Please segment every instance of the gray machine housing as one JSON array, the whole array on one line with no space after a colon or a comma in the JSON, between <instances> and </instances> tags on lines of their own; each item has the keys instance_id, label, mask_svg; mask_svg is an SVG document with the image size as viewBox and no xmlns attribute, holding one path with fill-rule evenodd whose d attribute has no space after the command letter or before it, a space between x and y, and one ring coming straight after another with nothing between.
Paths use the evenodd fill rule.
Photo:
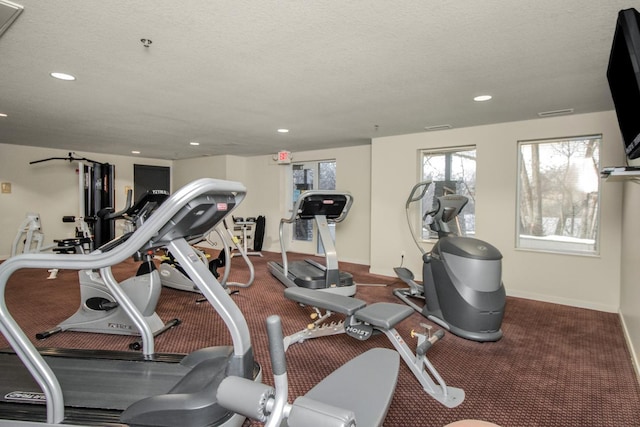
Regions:
<instances>
[{"instance_id":1,"label":"gray machine housing","mask_svg":"<svg viewBox=\"0 0 640 427\"><path fill-rule=\"evenodd\" d=\"M429 318L442 319L453 334L477 341L496 341L502 337L501 324L503 318L506 294L501 279L502 256L499 250L485 241L468 237L450 236L439 239L430 255L423 256L423 280L426 303L422 310L422 314Z\"/></svg>"},{"instance_id":2,"label":"gray machine housing","mask_svg":"<svg viewBox=\"0 0 640 427\"><path fill-rule=\"evenodd\" d=\"M501 325L506 301L506 295L502 279L502 255L498 249L485 241L474 238L459 236L452 232L449 223L454 221L468 201L465 196L452 194L438 197L436 209L424 215L423 221L431 220L429 227L438 233L439 238L430 252L423 251L411 227L412 235L422 253L423 267L423 284L416 283L412 272L403 267L394 268L397 275L411 287L404 289L395 289L394 294L424 316L458 336L478 342L497 341L502 337ZM415 185L406 204L408 220L408 209L410 204L422 200L431 182L426 181ZM425 305L419 306L413 300L417 298L425 300Z\"/></svg>"}]
</instances>

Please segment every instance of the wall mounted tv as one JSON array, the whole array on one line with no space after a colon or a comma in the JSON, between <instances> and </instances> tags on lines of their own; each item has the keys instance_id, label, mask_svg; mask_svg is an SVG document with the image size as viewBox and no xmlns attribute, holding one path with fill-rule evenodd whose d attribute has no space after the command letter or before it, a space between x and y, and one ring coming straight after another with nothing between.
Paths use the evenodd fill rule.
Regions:
<instances>
[{"instance_id":1,"label":"wall mounted tv","mask_svg":"<svg viewBox=\"0 0 640 427\"><path fill-rule=\"evenodd\" d=\"M637 10L632 8L619 11L607 72L607 76L625 148L627 159L634 159L640 157L640 15Z\"/></svg>"}]
</instances>

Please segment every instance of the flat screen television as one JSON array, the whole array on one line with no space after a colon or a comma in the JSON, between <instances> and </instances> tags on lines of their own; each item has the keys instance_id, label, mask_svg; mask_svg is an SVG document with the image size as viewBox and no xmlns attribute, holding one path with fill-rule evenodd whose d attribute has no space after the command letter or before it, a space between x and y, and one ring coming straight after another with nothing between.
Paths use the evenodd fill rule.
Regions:
<instances>
[{"instance_id":1,"label":"flat screen television","mask_svg":"<svg viewBox=\"0 0 640 427\"><path fill-rule=\"evenodd\" d=\"M619 11L607 72L607 77L625 148L627 159L635 159L640 157L640 13L636 10L632 8Z\"/></svg>"}]
</instances>

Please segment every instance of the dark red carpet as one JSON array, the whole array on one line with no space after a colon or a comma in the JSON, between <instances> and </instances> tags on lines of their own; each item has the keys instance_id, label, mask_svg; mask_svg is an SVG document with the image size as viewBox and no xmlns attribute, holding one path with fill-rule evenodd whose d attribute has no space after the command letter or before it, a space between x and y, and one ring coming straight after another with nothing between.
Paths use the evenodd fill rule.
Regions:
<instances>
[{"instance_id":1,"label":"dark red carpet","mask_svg":"<svg viewBox=\"0 0 640 427\"><path fill-rule=\"evenodd\" d=\"M442 426L456 420L471 418L494 422L504 427L533 427L640 426L640 389L623 336L618 315L516 298L508 298L503 326L504 338L496 343L476 343L448 334L429 351L428 356L448 384L466 390L466 400L457 408L447 409L428 396L403 363L397 388L385 426ZM23 270L12 276L7 291L8 307L30 337L57 324L75 312L80 302L76 271L61 271L56 280L46 280L46 270ZM233 296L248 321L256 357L263 367L266 383L271 380L264 320L271 314L281 315L286 336L302 329L308 322L310 310L284 298L283 285L270 275L266 266L267 260L280 260L280 254L264 253L264 258L252 257L256 272L255 284ZM164 289L157 311L164 321L178 316L184 323L156 339L156 350L160 352L189 352L200 347L230 343L230 338L219 317L207 303L196 304L196 294ZM372 347L393 347L382 334L362 343L341 335L316 339L293 345L287 353L290 385L290 400L302 394L343 363ZM65 332L35 344L44 347L93 348L127 350L132 337ZM393 287L405 287L398 279L369 275L367 266L341 263L342 269L353 273L358 283L387 283L387 287L359 286L357 297L370 302L384 301L399 302L392 294ZM427 320L416 313L396 327L412 349L415 345L409 331ZM233 258L230 280L245 281L249 275L241 258ZM115 277L123 279L135 271L135 264L128 262L114 268ZM7 343L0 337L1 346Z\"/></svg>"}]
</instances>

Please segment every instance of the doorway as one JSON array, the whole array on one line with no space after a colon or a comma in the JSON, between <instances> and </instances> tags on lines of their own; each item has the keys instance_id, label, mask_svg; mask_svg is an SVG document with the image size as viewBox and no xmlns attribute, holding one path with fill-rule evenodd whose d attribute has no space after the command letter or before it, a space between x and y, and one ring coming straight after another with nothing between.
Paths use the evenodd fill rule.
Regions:
<instances>
[{"instance_id":1,"label":"doorway","mask_svg":"<svg viewBox=\"0 0 640 427\"><path fill-rule=\"evenodd\" d=\"M134 164L134 195L133 199L134 203L150 190L164 190L170 193L170 167Z\"/></svg>"},{"instance_id":2,"label":"doorway","mask_svg":"<svg viewBox=\"0 0 640 427\"><path fill-rule=\"evenodd\" d=\"M324 160L322 161L292 163L292 206L295 204L302 192L310 190L336 190L336 160ZM294 224L290 244L290 248L293 252L312 253L319 255L324 255L324 249L318 236L317 228L314 220L297 220ZM332 238L335 240L335 224L329 225Z\"/></svg>"}]
</instances>

